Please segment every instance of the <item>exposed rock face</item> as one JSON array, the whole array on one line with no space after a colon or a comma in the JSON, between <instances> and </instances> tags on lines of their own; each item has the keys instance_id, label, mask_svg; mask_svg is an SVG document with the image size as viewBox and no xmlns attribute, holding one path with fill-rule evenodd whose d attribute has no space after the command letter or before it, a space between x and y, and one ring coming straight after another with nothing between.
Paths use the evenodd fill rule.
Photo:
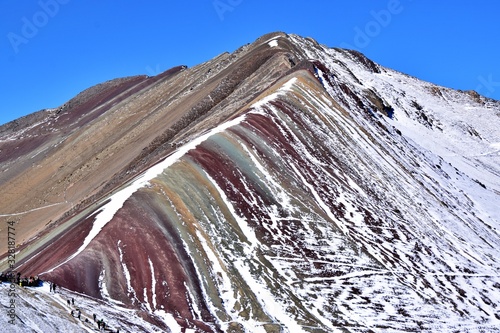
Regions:
<instances>
[{"instance_id":1,"label":"exposed rock face","mask_svg":"<svg viewBox=\"0 0 500 333\"><path fill-rule=\"evenodd\" d=\"M22 274L36 274L67 288L132 309L153 323L174 317L178 327L202 332L248 332L495 331L500 324L500 266L498 262L500 170L499 103L480 96L437 87L375 64L358 52L327 48L309 39L278 33L267 35L231 54L225 54L193 68L177 67L157 77L133 77L105 83L84 92L57 110L46 110L0 128L0 180L5 198L0 205L3 220L18 220L19 263Z\"/></svg>"}]
</instances>

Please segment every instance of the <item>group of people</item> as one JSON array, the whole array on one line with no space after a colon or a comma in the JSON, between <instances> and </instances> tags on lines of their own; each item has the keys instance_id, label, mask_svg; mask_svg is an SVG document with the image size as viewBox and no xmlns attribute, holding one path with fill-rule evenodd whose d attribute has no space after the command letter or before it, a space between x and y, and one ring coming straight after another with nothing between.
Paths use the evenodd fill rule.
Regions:
<instances>
[{"instance_id":1,"label":"group of people","mask_svg":"<svg viewBox=\"0 0 500 333\"><path fill-rule=\"evenodd\" d=\"M12 283L16 283L20 286L39 287L43 286L43 281L38 278L38 276L32 277L34 276L26 277L21 277L21 273L17 272L17 273L11 271L6 273L0 273L0 282ZM103 319L97 319L97 315L93 313L93 319L96 324L99 330L105 330L107 326ZM71 315L81 320L81 316L82 314L80 309L76 308L75 310L71 310ZM52 292L56 293L58 286L54 283L50 282L49 284L51 294ZM74 306L75 302L74 298L68 299L67 300L68 307ZM85 323L90 323L89 318L85 318ZM119 333L119 327L116 332Z\"/></svg>"},{"instance_id":2,"label":"group of people","mask_svg":"<svg viewBox=\"0 0 500 333\"><path fill-rule=\"evenodd\" d=\"M10 271L10 272L0 274L0 280L3 284L3 282L15 283L21 286L38 287L42 286L43 282L43 281L38 278L38 276L22 277L20 272L15 273L15 272Z\"/></svg>"},{"instance_id":3,"label":"group of people","mask_svg":"<svg viewBox=\"0 0 500 333\"><path fill-rule=\"evenodd\" d=\"M54 283L50 282L50 292L52 292L56 293L56 291L57 285Z\"/></svg>"},{"instance_id":4,"label":"group of people","mask_svg":"<svg viewBox=\"0 0 500 333\"><path fill-rule=\"evenodd\" d=\"M97 315L95 314L93 314L94 323L95 322L96 322L98 326L98 328L101 332L101 330L105 330L107 326L106 325L105 321L102 319L97 319ZM119 328L117 328L116 333L119 333ZM108 329L109 331L109 328Z\"/></svg>"},{"instance_id":5,"label":"group of people","mask_svg":"<svg viewBox=\"0 0 500 333\"><path fill-rule=\"evenodd\" d=\"M102 331L106 330L107 325L103 319L97 319L97 316L94 312L93 316L93 320L97 325L98 331ZM72 316L77 318L82 321L81 315L82 316L81 310L78 308L74 309L76 310L71 310L71 312L70 312ZM68 306L74 306L74 298L70 298L72 299L67 299L67 302ZM85 317L85 323L90 323L90 322L87 317L86 319ZM119 333L119 327L116 332ZM108 331L110 330L108 326Z\"/></svg>"},{"instance_id":6,"label":"group of people","mask_svg":"<svg viewBox=\"0 0 500 333\"><path fill-rule=\"evenodd\" d=\"M80 309L76 309L76 316L75 315L75 311L73 310L71 310L71 314L73 317L78 317L76 318L81 319L81 311Z\"/></svg>"},{"instance_id":7,"label":"group of people","mask_svg":"<svg viewBox=\"0 0 500 333\"><path fill-rule=\"evenodd\" d=\"M104 331L106 327L106 322L105 324L104 320L100 319L98 320L97 321L98 328L100 331L101 327Z\"/></svg>"}]
</instances>

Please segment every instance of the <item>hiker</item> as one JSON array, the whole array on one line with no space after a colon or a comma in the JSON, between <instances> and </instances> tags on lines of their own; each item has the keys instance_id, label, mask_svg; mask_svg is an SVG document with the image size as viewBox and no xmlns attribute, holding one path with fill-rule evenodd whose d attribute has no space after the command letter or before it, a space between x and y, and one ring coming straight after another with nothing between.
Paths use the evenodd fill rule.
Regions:
<instances>
[{"instance_id":1,"label":"hiker","mask_svg":"<svg viewBox=\"0 0 500 333\"><path fill-rule=\"evenodd\" d=\"M67 302L68 306L72 305L70 304L70 300L68 298Z\"/></svg>"},{"instance_id":2,"label":"hiker","mask_svg":"<svg viewBox=\"0 0 500 333\"><path fill-rule=\"evenodd\" d=\"M78 313L78 319L80 319L81 315L81 313L80 309L77 309Z\"/></svg>"},{"instance_id":3,"label":"hiker","mask_svg":"<svg viewBox=\"0 0 500 333\"><path fill-rule=\"evenodd\" d=\"M94 322L96 322L96 315L94 312L93 317Z\"/></svg>"},{"instance_id":4,"label":"hiker","mask_svg":"<svg viewBox=\"0 0 500 333\"><path fill-rule=\"evenodd\" d=\"M54 282L53 286L53 290L55 294L56 292L56 288L57 286Z\"/></svg>"},{"instance_id":5,"label":"hiker","mask_svg":"<svg viewBox=\"0 0 500 333\"><path fill-rule=\"evenodd\" d=\"M74 305L74 298L72 298L71 301L72 305Z\"/></svg>"},{"instance_id":6,"label":"hiker","mask_svg":"<svg viewBox=\"0 0 500 333\"><path fill-rule=\"evenodd\" d=\"M74 310L71 310L71 314L74 318Z\"/></svg>"},{"instance_id":7,"label":"hiker","mask_svg":"<svg viewBox=\"0 0 500 333\"><path fill-rule=\"evenodd\" d=\"M53 285L51 281L50 283L50 292L54 291L53 290Z\"/></svg>"}]
</instances>

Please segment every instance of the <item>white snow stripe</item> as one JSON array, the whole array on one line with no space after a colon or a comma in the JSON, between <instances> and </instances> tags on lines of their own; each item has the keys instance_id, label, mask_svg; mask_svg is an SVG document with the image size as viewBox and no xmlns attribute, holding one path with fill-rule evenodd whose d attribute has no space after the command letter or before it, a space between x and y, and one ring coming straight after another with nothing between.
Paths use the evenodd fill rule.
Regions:
<instances>
[{"instance_id":1,"label":"white snow stripe","mask_svg":"<svg viewBox=\"0 0 500 333\"><path fill-rule=\"evenodd\" d=\"M210 137L242 122L247 116L243 115L220 125L201 136L182 146L176 151L161 162L155 165L138 177L128 186L114 194L106 200L111 200L101 208L95 219L91 230L78 250L66 260L48 271L46 272L52 272L57 268L67 263L81 253L100 232L105 226L123 206L126 200L132 196L136 191L148 185L150 181L162 173L167 168L176 162L192 149L194 149Z\"/></svg>"}]
</instances>

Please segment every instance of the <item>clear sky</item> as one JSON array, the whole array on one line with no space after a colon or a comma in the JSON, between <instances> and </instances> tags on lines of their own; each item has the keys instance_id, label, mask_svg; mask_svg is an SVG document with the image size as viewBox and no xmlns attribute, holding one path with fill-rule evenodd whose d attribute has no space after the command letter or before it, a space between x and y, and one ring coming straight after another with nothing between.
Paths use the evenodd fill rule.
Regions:
<instances>
[{"instance_id":1,"label":"clear sky","mask_svg":"<svg viewBox=\"0 0 500 333\"><path fill-rule=\"evenodd\" d=\"M463 90L473 89L488 97L500 99L500 1L494 0L457 1L405 0L286 0L147 0L143 1L119 0L0 0L0 124L41 109L57 107L90 86L114 78L140 74L153 75L177 65L194 66L226 51L230 52L268 32L281 31L312 37L326 46L355 48L380 64L437 84Z\"/></svg>"}]
</instances>

